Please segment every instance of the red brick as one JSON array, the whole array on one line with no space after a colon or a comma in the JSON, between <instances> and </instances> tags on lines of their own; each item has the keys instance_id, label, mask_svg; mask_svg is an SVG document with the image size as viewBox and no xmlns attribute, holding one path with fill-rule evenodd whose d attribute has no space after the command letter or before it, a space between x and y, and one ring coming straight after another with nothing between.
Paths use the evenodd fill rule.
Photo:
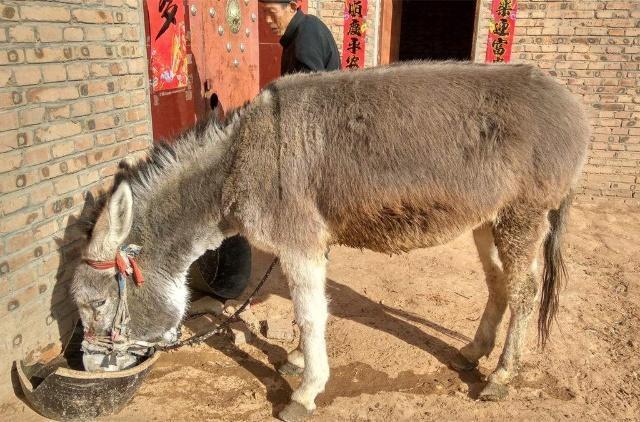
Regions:
<instances>
[{"instance_id":1,"label":"red brick","mask_svg":"<svg viewBox=\"0 0 640 422\"><path fill-rule=\"evenodd\" d=\"M150 146L150 142L148 138L136 138L128 143L128 150L130 153L148 148Z\"/></svg>"},{"instance_id":2,"label":"red brick","mask_svg":"<svg viewBox=\"0 0 640 422\"><path fill-rule=\"evenodd\" d=\"M101 168L100 170L100 174L102 178L104 178L112 176L118 171L118 165L117 163L113 163L111 164Z\"/></svg>"},{"instance_id":3,"label":"red brick","mask_svg":"<svg viewBox=\"0 0 640 422\"><path fill-rule=\"evenodd\" d=\"M29 199L28 195L23 194L21 195L15 195L9 198L7 198L0 202L0 211L5 215L7 215L20 210L24 208L28 205Z\"/></svg>"},{"instance_id":4,"label":"red brick","mask_svg":"<svg viewBox=\"0 0 640 422\"><path fill-rule=\"evenodd\" d=\"M15 65L24 62L25 56L24 52L22 48L10 48L8 49L0 50L0 65Z\"/></svg>"},{"instance_id":5,"label":"red brick","mask_svg":"<svg viewBox=\"0 0 640 422\"><path fill-rule=\"evenodd\" d=\"M92 166L100 163L112 160L117 158L122 157L126 154L126 149L124 145L118 144L118 145L101 149L97 151L92 151L88 156L88 164Z\"/></svg>"},{"instance_id":6,"label":"red brick","mask_svg":"<svg viewBox=\"0 0 640 422\"><path fill-rule=\"evenodd\" d=\"M0 131L4 131L13 129L17 129L19 126L18 119L18 115L17 111L13 110L12 111L0 112Z\"/></svg>"},{"instance_id":7,"label":"red brick","mask_svg":"<svg viewBox=\"0 0 640 422\"><path fill-rule=\"evenodd\" d=\"M6 241L6 248L8 253L16 252L30 245L33 241L33 235L30 229L13 235L9 236Z\"/></svg>"},{"instance_id":8,"label":"red brick","mask_svg":"<svg viewBox=\"0 0 640 422\"><path fill-rule=\"evenodd\" d=\"M139 12L136 10L132 10L134 11L130 11L123 13L123 22L125 22L131 24L135 24L139 23Z\"/></svg>"},{"instance_id":9,"label":"red brick","mask_svg":"<svg viewBox=\"0 0 640 422\"><path fill-rule=\"evenodd\" d=\"M34 28L20 24L19 25L9 28L9 39L14 42L19 43L33 43L36 41Z\"/></svg>"},{"instance_id":10,"label":"red brick","mask_svg":"<svg viewBox=\"0 0 640 422\"><path fill-rule=\"evenodd\" d=\"M70 105L60 105L62 106L47 107L46 112L48 120L52 120L67 119L71 116L70 109Z\"/></svg>"},{"instance_id":11,"label":"red brick","mask_svg":"<svg viewBox=\"0 0 640 422\"><path fill-rule=\"evenodd\" d=\"M110 64L108 63L91 63L90 66L90 75L93 77L107 77L111 76L110 69Z\"/></svg>"},{"instance_id":12,"label":"red brick","mask_svg":"<svg viewBox=\"0 0 640 422\"><path fill-rule=\"evenodd\" d=\"M101 145L109 145L115 143L116 139L116 134L108 132L106 133L97 133L96 136L96 144Z\"/></svg>"},{"instance_id":13,"label":"red brick","mask_svg":"<svg viewBox=\"0 0 640 422\"><path fill-rule=\"evenodd\" d=\"M132 105L139 105L144 103L149 100L148 99L148 94L143 90L138 90L131 93L130 92L131 101Z\"/></svg>"},{"instance_id":14,"label":"red brick","mask_svg":"<svg viewBox=\"0 0 640 422\"><path fill-rule=\"evenodd\" d=\"M92 171L87 172L79 175L79 179L81 186L85 186L89 185L98 181L100 177L100 173L96 170L92 170Z\"/></svg>"},{"instance_id":15,"label":"red brick","mask_svg":"<svg viewBox=\"0 0 640 422\"><path fill-rule=\"evenodd\" d=\"M53 64L47 65L42 67L42 72L45 82L55 82L62 81L66 80L66 73L65 66L61 64Z\"/></svg>"},{"instance_id":16,"label":"red brick","mask_svg":"<svg viewBox=\"0 0 640 422\"><path fill-rule=\"evenodd\" d=\"M12 108L23 103L23 96L22 92L18 91L6 91L4 92L0 92L0 108Z\"/></svg>"},{"instance_id":17,"label":"red brick","mask_svg":"<svg viewBox=\"0 0 640 422\"><path fill-rule=\"evenodd\" d=\"M31 203L33 205L42 204L54 194L53 183L43 183L41 182L35 187L30 191Z\"/></svg>"},{"instance_id":18,"label":"red brick","mask_svg":"<svg viewBox=\"0 0 640 422\"><path fill-rule=\"evenodd\" d=\"M46 142L59 139L66 137L75 135L80 133L82 129L80 124L72 121L64 121L59 123L53 124L45 128L38 128L35 133L36 138L41 142Z\"/></svg>"},{"instance_id":19,"label":"red brick","mask_svg":"<svg viewBox=\"0 0 640 422\"><path fill-rule=\"evenodd\" d=\"M46 238L52 235L58 231L58 226L55 220L40 224L33 229L33 234L34 238L38 240Z\"/></svg>"},{"instance_id":20,"label":"red brick","mask_svg":"<svg viewBox=\"0 0 640 422\"><path fill-rule=\"evenodd\" d=\"M64 36L65 41L70 41L74 42L79 41L83 41L84 37L84 33L82 29L83 28L75 27L72 27L68 28L64 28L63 36Z\"/></svg>"},{"instance_id":21,"label":"red brick","mask_svg":"<svg viewBox=\"0 0 640 422\"><path fill-rule=\"evenodd\" d=\"M120 75L126 75L127 73L127 66L122 63L121 63L113 62L115 63L110 63L109 67L109 71L111 75L115 76Z\"/></svg>"},{"instance_id":22,"label":"red brick","mask_svg":"<svg viewBox=\"0 0 640 422\"><path fill-rule=\"evenodd\" d=\"M146 107L139 107L137 108L128 110L126 116L126 120L127 122L131 122L146 119L147 115Z\"/></svg>"},{"instance_id":23,"label":"red brick","mask_svg":"<svg viewBox=\"0 0 640 422\"><path fill-rule=\"evenodd\" d=\"M94 113L100 113L113 110L114 108L113 99L110 97L101 97L93 101L93 107Z\"/></svg>"},{"instance_id":24,"label":"red brick","mask_svg":"<svg viewBox=\"0 0 640 422\"><path fill-rule=\"evenodd\" d=\"M23 5L20 8L20 15L22 19L30 21L64 22L68 22L70 18L70 11L65 7L52 7L40 5L31 6Z\"/></svg>"},{"instance_id":25,"label":"red brick","mask_svg":"<svg viewBox=\"0 0 640 422\"><path fill-rule=\"evenodd\" d=\"M50 151L48 146L43 146L39 147L32 147L28 149L24 152L24 156L23 165L28 166L42 163L51 159Z\"/></svg>"},{"instance_id":26,"label":"red brick","mask_svg":"<svg viewBox=\"0 0 640 422\"><path fill-rule=\"evenodd\" d=\"M89 76L89 68L88 64L84 63L75 63L71 65L67 65L67 76L69 80L86 80Z\"/></svg>"},{"instance_id":27,"label":"red brick","mask_svg":"<svg viewBox=\"0 0 640 422\"><path fill-rule=\"evenodd\" d=\"M36 67L27 67L21 66L19 71L15 72L15 79L17 85L31 85L40 83L42 79L40 68Z\"/></svg>"},{"instance_id":28,"label":"red brick","mask_svg":"<svg viewBox=\"0 0 640 422\"><path fill-rule=\"evenodd\" d=\"M74 147L76 151L83 151L91 148L94 144L94 140L92 135L88 134L87 135L83 135L78 137L74 139Z\"/></svg>"},{"instance_id":29,"label":"red brick","mask_svg":"<svg viewBox=\"0 0 640 422\"><path fill-rule=\"evenodd\" d=\"M76 101L71 104L71 116L76 117L83 116L87 115L91 113L91 104L90 102L85 100L86 101Z\"/></svg>"},{"instance_id":30,"label":"red brick","mask_svg":"<svg viewBox=\"0 0 640 422\"><path fill-rule=\"evenodd\" d=\"M118 95L113 97L113 105L116 109L128 107L131 105L131 96L128 92L127 94Z\"/></svg>"},{"instance_id":31,"label":"red brick","mask_svg":"<svg viewBox=\"0 0 640 422\"><path fill-rule=\"evenodd\" d=\"M54 187L56 194L60 195L69 192L78 188L79 186L77 176L73 175L70 175L57 180L54 183Z\"/></svg>"},{"instance_id":32,"label":"red brick","mask_svg":"<svg viewBox=\"0 0 640 422\"><path fill-rule=\"evenodd\" d=\"M32 108L21 110L19 114L21 126L26 126L43 123L44 119L44 115L45 111L44 107L35 107L37 108Z\"/></svg>"},{"instance_id":33,"label":"red brick","mask_svg":"<svg viewBox=\"0 0 640 422\"><path fill-rule=\"evenodd\" d=\"M118 115L101 115L87 121L87 128L90 130L101 130L110 129L116 127L123 119Z\"/></svg>"},{"instance_id":34,"label":"red brick","mask_svg":"<svg viewBox=\"0 0 640 422\"><path fill-rule=\"evenodd\" d=\"M139 38L139 31L137 27L133 26L128 26L124 28L123 32L123 36L125 41L137 41Z\"/></svg>"},{"instance_id":35,"label":"red brick","mask_svg":"<svg viewBox=\"0 0 640 422\"><path fill-rule=\"evenodd\" d=\"M60 101L74 99L78 98L79 96L77 87L73 86L62 86L60 87L54 87L50 88L46 87L30 89L27 94L28 101L33 102L41 102Z\"/></svg>"},{"instance_id":36,"label":"red brick","mask_svg":"<svg viewBox=\"0 0 640 422\"><path fill-rule=\"evenodd\" d=\"M105 10L87 9L76 9L71 12L76 21L82 23L112 23L113 19L111 13Z\"/></svg>"},{"instance_id":37,"label":"red brick","mask_svg":"<svg viewBox=\"0 0 640 422\"><path fill-rule=\"evenodd\" d=\"M0 173L3 173L21 168L20 167L22 160L23 153L19 151L16 152L8 153L2 155L2 160L0 160Z\"/></svg>"},{"instance_id":38,"label":"red brick","mask_svg":"<svg viewBox=\"0 0 640 422\"><path fill-rule=\"evenodd\" d=\"M85 39L88 41L102 41L106 40L105 32L103 28L99 27L88 27L86 28L85 29ZM86 54L89 55L89 53Z\"/></svg>"},{"instance_id":39,"label":"red brick","mask_svg":"<svg viewBox=\"0 0 640 422\"><path fill-rule=\"evenodd\" d=\"M37 209L30 212L21 213L17 213L12 216L8 216L3 217L0 221L0 233L8 233L18 231L27 228L32 224L42 219L42 213L41 209Z\"/></svg>"},{"instance_id":40,"label":"red brick","mask_svg":"<svg viewBox=\"0 0 640 422\"><path fill-rule=\"evenodd\" d=\"M122 40L123 36L123 29L120 27L109 27L105 28L105 36L106 40L113 41L117 41Z\"/></svg>"},{"instance_id":41,"label":"red brick","mask_svg":"<svg viewBox=\"0 0 640 422\"><path fill-rule=\"evenodd\" d=\"M28 63L40 63L61 62L73 59L73 49L70 47L38 47L36 48L29 48L25 49L25 57Z\"/></svg>"},{"instance_id":42,"label":"red brick","mask_svg":"<svg viewBox=\"0 0 640 422\"><path fill-rule=\"evenodd\" d=\"M28 264L38 257L43 255L40 253L46 249L40 245L38 245L33 249L29 249L7 256L5 260L0 264L0 268L3 268L3 271L7 271L11 272L16 271Z\"/></svg>"},{"instance_id":43,"label":"red brick","mask_svg":"<svg viewBox=\"0 0 640 422\"><path fill-rule=\"evenodd\" d=\"M0 69L0 87L6 87L10 82L13 73L11 69Z\"/></svg>"},{"instance_id":44,"label":"red brick","mask_svg":"<svg viewBox=\"0 0 640 422\"><path fill-rule=\"evenodd\" d=\"M101 80L99 81L94 81L84 84L80 85L80 93L84 96L92 96L103 95L115 92L116 88L116 83L112 81L107 81Z\"/></svg>"},{"instance_id":45,"label":"red brick","mask_svg":"<svg viewBox=\"0 0 640 422\"><path fill-rule=\"evenodd\" d=\"M51 147L52 154L54 158L57 158L68 155L74 152L75 148L75 144L73 140L66 141L57 143Z\"/></svg>"},{"instance_id":46,"label":"red brick","mask_svg":"<svg viewBox=\"0 0 640 422\"><path fill-rule=\"evenodd\" d=\"M41 42L58 42L63 40L63 28L58 26L48 25L40 25L38 28L38 37Z\"/></svg>"}]
</instances>

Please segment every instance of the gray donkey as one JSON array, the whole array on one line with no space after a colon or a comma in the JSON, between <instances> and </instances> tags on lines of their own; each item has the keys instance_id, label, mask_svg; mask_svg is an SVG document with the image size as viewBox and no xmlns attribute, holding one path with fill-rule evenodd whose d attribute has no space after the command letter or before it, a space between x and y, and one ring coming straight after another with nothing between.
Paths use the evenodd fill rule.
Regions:
<instances>
[{"instance_id":1,"label":"gray donkey","mask_svg":"<svg viewBox=\"0 0 640 422\"><path fill-rule=\"evenodd\" d=\"M87 263L110 261L121 247L134 244L142 248L136 262L146 281L138 288L128 279L129 337L155 344L178 326L188 305L186 270L205 250L217 248L225 237L241 233L256 247L277 255L286 274L301 335L300 345L290 353L282 371L302 374L302 382L279 417L287 421L300 420L314 412L316 395L322 392L330 375L325 340L327 301L325 294L326 249L333 243L392 254L442 244L472 229L490 293L474 340L462 348L452 365L459 369L471 369L494 348L497 328L508 305L511 313L506 341L498 364L480 395L481 399L495 400L507 395L507 384L517 372L527 326L538 291L536 255L543 244L544 258L538 332L543 345L558 307L558 291L564 269L561 253L561 236L572 190L584 160L590 130L581 107L568 91L533 67L525 65L485 65L447 62L402 64L359 71L291 75L272 83L224 124L209 123L183 135L172 147L155 147L146 161L123 172L103 210L98 213L84 255ZM113 329L119 294L114 270L80 264L71 289L88 334L109 334Z\"/></svg>"}]
</instances>

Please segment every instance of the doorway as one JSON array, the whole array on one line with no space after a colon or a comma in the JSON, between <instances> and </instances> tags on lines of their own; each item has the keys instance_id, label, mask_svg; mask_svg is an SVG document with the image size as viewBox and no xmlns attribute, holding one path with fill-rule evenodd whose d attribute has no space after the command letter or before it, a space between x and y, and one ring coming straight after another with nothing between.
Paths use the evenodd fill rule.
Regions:
<instances>
[{"instance_id":1,"label":"doorway","mask_svg":"<svg viewBox=\"0 0 640 422\"><path fill-rule=\"evenodd\" d=\"M382 0L382 7L380 42L380 54L379 61L383 64L397 61L418 60L471 60L473 56L473 48L477 14L477 0Z\"/></svg>"}]
</instances>

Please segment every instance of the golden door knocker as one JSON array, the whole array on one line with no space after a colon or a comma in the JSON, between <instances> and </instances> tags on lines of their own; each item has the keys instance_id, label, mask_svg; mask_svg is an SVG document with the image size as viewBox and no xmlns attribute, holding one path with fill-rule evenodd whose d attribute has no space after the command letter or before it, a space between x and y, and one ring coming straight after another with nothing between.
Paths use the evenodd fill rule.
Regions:
<instances>
[{"instance_id":1,"label":"golden door knocker","mask_svg":"<svg viewBox=\"0 0 640 422\"><path fill-rule=\"evenodd\" d=\"M232 33L237 33L240 31L241 23L242 19L240 6L237 0L228 0L226 7L226 20L229 26Z\"/></svg>"}]
</instances>

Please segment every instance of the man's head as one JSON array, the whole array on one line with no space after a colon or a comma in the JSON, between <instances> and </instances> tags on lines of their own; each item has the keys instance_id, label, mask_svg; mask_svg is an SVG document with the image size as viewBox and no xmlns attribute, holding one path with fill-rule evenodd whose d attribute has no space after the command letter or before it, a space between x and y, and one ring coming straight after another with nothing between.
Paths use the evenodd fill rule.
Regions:
<instances>
[{"instance_id":1,"label":"man's head","mask_svg":"<svg viewBox=\"0 0 640 422\"><path fill-rule=\"evenodd\" d=\"M298 5L295 0L260 0L260 2L264 4L265 20L268 25L271 29L273 33L282 36L298 8Z\"/></svg>"}]
</instances>

